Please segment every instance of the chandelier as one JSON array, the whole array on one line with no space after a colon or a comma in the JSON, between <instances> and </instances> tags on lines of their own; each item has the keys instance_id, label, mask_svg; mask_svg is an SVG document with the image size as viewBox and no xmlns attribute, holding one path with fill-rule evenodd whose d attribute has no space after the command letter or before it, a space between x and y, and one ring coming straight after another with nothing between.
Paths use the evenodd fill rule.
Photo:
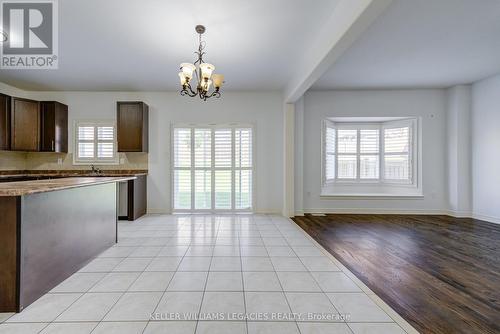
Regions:
<instances>
[{"instance_id":1,"label":"chandelier","mask_svg":"<svg viewBox=\"0 0 500 334\"><path fill-rule=\"evenodd\" d=\"M194 53L199 57L194 63L181 63L180 68L179 77L182 88L180 92L182 96L186 95L192 97L198 96L205 101L209 98L214 97L218 98L221 96L220 89L224 81L224 76L220 74L212 74L215 69L214 65L204 62L203 58L204 54L205 43L202 39L202 35L206 30L203 25L198 25L194 28L199 35L199 44L198 51ZM191 85L193 77L193 72L195 73L196 81L196 85L194 91ZM210 88L213 83L213 89L210 94Z\"/></svg>"}]
</instances>

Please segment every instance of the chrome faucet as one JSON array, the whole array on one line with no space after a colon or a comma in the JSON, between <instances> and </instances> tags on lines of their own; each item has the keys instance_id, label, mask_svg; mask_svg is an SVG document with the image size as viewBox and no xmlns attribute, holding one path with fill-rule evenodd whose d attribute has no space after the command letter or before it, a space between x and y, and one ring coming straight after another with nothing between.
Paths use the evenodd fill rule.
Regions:
<instances>
[{"instance_id":1,"label":"chrome faucet","mask_svg":"<svg viewBox=\"0 0 500 334\"><path fill-rule=\"evenodd\" d=\"M91 167L92 174L101 174L102 172L102 170L100 168L96 167L92 164Z\"/></svg>"}]
</instances>

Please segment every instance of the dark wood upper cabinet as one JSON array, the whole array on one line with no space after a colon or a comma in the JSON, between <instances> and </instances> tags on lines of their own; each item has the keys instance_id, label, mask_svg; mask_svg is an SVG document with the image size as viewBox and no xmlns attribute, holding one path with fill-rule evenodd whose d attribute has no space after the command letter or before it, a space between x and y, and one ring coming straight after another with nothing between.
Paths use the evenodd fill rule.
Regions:
<instances>
[{"instance_id":1,"label":"dark wood upper cabinet","mask_svg":"<svg viewBox=\"0 0 500 334\"><path fill-rule=\"evenodd\" d=\"M10 132L11 125L10 123L11 97L0 93L0 150L10 150L10 142L11 130Z\"/></svg>"},{"instance_id":2,"label":"dark wood upper cabinet","mask_svg":"<svg viewBox=\"0 0 500 334\"><path fill-rule=\"evenodd\" d=\"M118 152L148 152L148 106L143 102L117 102L117 130Z\"/></svg>"},{"instance_id":3,"label":"dark wood upper cabinet","mask_svg":"<svg viewBox=\"0 0 500 334\"><path fill-rule=\"evenodd\" d=\"M47 152L68 153L68 106L55 101L40 101L41 115L41 151Z\"/></svg>"},{"instance_id":4,"label":"dark wood upper cabinet","mask_svg":"<svg viewBox=\"0 0 500 334\"><path fill-rule=\"evenodd\" d=\"M39 151L40 145L40 103L37 101L13 97L11 100L11 151Z\"/></svg>"}]
</instances>

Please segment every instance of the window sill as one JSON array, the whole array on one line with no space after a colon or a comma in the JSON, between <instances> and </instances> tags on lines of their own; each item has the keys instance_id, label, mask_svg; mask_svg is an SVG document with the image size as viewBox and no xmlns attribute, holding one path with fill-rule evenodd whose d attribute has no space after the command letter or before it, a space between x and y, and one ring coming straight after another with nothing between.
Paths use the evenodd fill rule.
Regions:
<instances>
[{"instance_id":1,"label":"window sill","mask_svg":"<svg viewBox=\"0 0 500 334\"><path fill-rule=\"evenodd\" d=\"M321 199L423 199L425 195L416 193L410 194L399 194L377 193L357 193L359 194L351 193L321 193L320 196Z\"/></svg>"},{"instance_id":2,"label":"window sill","mask_svg":"<svg viewBox=\"0 0 500 334\"><path fill-rule=\"evenodd\" d=\"M117 161L103 162L94 162L90 161L88 162L73 162L73 165L76 166L86 166L97 165L95 166L102 165L117 165L121 164Z\"/></svg>"}]
</instances>

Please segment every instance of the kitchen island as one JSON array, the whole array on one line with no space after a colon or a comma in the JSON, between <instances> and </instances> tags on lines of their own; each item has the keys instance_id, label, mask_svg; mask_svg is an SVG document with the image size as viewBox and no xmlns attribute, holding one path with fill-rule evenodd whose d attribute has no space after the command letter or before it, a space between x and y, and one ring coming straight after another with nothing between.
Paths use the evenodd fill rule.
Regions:
<instances>
[{"instance_id":1,"label":"kitchen island","mask_svg":"<svg viewBox=\"0 0 500 334\"><path fill-rule=\"evenodd\" d=\"M43 180L0 183L0 312L19 312L86 264L103 251L117 242L117 195L118 183L131 180L136 177L72 177Z\"/></svg>"}]
</instances>

